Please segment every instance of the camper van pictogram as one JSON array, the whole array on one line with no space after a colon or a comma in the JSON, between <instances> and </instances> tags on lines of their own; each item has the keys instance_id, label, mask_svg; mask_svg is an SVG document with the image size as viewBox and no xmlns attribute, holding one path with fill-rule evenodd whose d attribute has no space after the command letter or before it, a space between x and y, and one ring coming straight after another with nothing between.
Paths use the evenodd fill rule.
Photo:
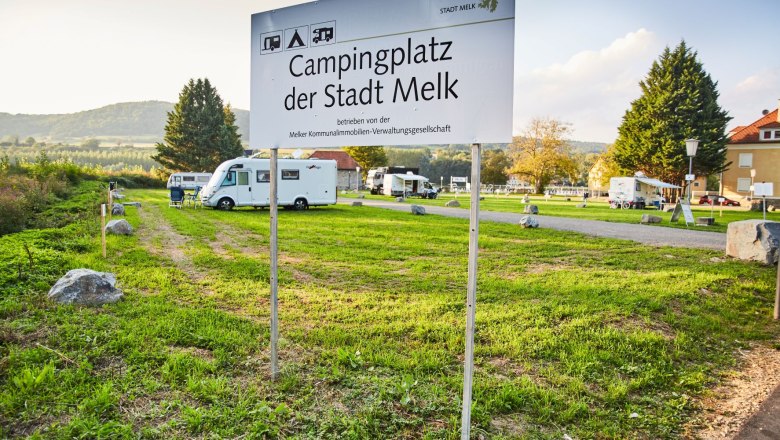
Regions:
<instances>
[{"instance_id":1,"label":"camper van pictogram","mask_svg":"<svg viewBox=\"0 0 780 440\"><path fill-rule=\"evenodd\" d=\"M263 50L268 50L273 51L281 48L281 35L273 35L264 38Z\"/></svg>"},{"instance_id":2,"label":"camper van pictogram","mask_svg":"<svg viewBox=\"0 0 780 440\"><path fill-rule=\"evenodd\" d=\"M314 34L313 42L318 43L321 41L329 42L333 38L333 34L334 30L333 27L325 27L319 28L314 30L313 34Z\"/></svg>"}]
</instances>

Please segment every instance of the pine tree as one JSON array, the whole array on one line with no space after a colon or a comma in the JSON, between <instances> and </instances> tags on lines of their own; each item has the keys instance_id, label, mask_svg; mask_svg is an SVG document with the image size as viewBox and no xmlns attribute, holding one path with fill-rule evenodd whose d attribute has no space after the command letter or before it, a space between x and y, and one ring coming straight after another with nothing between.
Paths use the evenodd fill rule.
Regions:
<instances>
[{"instance_id":1,"label":"pine tree","mask_svg":"<svg viewBox=\"0 0 780 440\"><path fill-rule=\"evenodd\" d=\"M217 91L211 85L208 79L189 80L179 95L179 100L175 105L173 111L169 112L165 131L164 142L155 144L158 152L153 158L169 171L197 171L204 172L213 171L222 162L242 155L243 151L235 122L235 117L229 105L225 107Z\"/></svg>"},{"instance_id":2,"label":"pine tree","mask_svg":"<svg viewBox=\"0 0 780 440\"><path fill-rule=\"evenodd\" d=\"M645 80L641 82L642 96L633 102L624 115L613 153L614 160L623 171L630 172L641 171L650 176L671 182L681 182L688 171L688 158L686 154L685 140L691 138L700 139L698 150L693 160L693 174L706 175L718 173L726 169L726 126L731 117L719 107L717 85L704 70L701 62L697 61L697 53L693 51L683 41L673 50L666 48L658 60L654 62Z\"/></svg>"}]
</instances>

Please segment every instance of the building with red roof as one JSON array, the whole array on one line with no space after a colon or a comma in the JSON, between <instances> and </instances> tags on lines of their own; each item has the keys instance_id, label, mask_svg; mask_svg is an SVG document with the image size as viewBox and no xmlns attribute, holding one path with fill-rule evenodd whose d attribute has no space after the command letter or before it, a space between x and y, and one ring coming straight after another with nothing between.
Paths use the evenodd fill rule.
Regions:
<instances>
[{"instance_id":1,"label":"building with red roof","mask_svg":"<svg viewBox=\"0 0 780 440\"><path fill-rule=\"evenodd\" d=\"M317 150L308 157L324 160L335 160L337 163L337 189L358 189L357 186L362 179L358 175L359 164L347 153L340 150Z\"/></svg>"},{"instance_id":2,"label":"building with red roof","mask_svg":"<svg viewBox=\"0 0 780 440\"><path fill-rule=\"evenodd\" d=\"M753 197L752 187L754 183L773 183L775 199L780 196L780 104L779 108L772 111L766 111L761 118L749 125L736 127L729 132L726 160L732 162L729 169L723 173L721 181L721 194L730 198L746 200Z\"/></svg>"}]
</instances>

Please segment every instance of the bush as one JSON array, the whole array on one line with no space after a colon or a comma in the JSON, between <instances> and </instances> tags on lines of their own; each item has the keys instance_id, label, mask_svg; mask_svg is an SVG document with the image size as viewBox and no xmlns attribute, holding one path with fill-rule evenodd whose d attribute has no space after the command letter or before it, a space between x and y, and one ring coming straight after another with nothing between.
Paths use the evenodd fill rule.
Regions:
<instances>
[{"instance_id":1,"label":"bush","mask_svg":"<svg viewBox=\"0 0 780 440\"><path fill-rule=\"evenodd\" d=\"M24 200L19 197L4 190L0 186L0 235L18 232L23 230L27 222L29 212L25 205Z\"/></svg>"}]
</instances>

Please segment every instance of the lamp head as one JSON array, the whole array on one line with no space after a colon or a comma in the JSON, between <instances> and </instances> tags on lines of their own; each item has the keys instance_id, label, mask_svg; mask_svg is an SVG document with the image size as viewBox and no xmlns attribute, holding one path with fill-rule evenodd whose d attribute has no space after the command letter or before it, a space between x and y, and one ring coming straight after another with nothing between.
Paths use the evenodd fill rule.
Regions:
<instances>
[{"instance_id":1,"label":"lamp head","mask_svg":"<svg viewBox=\"0 0 780 440\"><path fill-rule=\"evenodd\" d=\"M696 155L697 150L699 142L699 140L697 139L689 139L685 141L686 145L687 155L691 157Z\"/></svg>"}]
</instances>

